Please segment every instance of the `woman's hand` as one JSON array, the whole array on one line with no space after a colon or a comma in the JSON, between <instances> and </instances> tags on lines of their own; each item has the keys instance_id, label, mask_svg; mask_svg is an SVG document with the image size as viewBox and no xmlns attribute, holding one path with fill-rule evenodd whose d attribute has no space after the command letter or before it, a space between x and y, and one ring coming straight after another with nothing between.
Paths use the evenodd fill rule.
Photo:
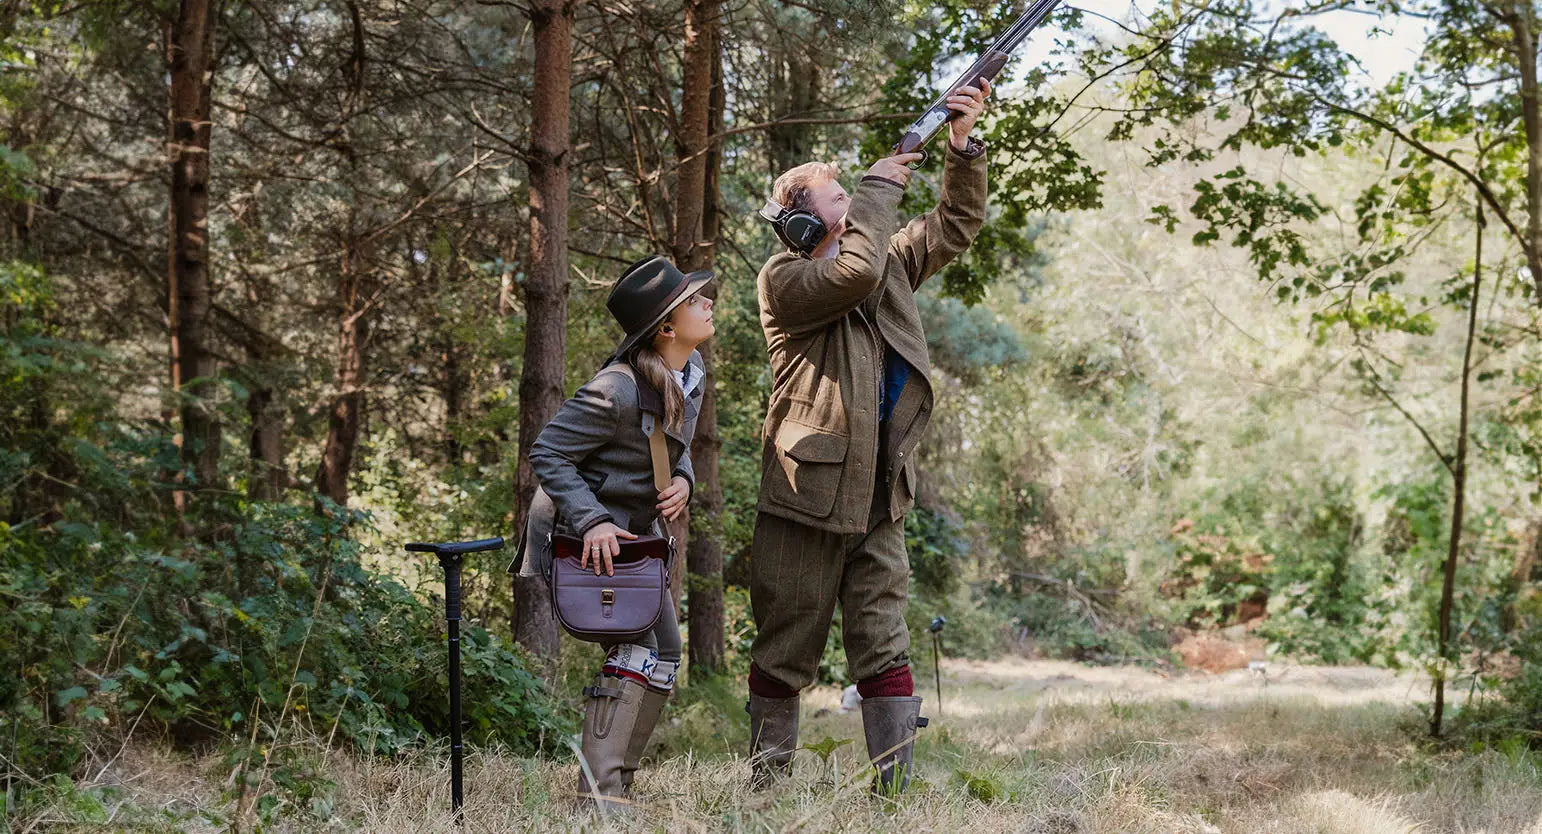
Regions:
<instances>
[{"instance_id":1,"label":"woman's hand","mask_svg":"<svg viewBox=\"0 0 1542 834\"><path fill-rule=\"evenodd\" d=\"M658 495L660 503L656 505L666 521L673 521L681 515L688 503L690 497L691 487L690 482L682 476L675 476L672 480L670 486Z\"/></svg>"},{"instance_id":2,"label":"woman's hand","mask_svg":"<svg viewBox=\"0 0 1542 834\"><path fill-rule=\"evenodd\" d=\"M583 554L580 561L580 569L587 567L592 556L595 575L600 575L602 566L605 574L613 577L613 560L619 553L619 539L636 540L636 535L609 522L602 522L585 533L583 539Z\"/></svg>"}]
</instances>

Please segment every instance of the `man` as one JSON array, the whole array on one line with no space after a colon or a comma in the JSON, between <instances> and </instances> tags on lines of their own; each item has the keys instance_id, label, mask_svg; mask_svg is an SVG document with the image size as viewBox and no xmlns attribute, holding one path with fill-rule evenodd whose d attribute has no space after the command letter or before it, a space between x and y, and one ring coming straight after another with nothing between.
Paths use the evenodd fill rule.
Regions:
<instances>
[{"instance_id":1,"label":"man","mask_svg":"<svg viewBox=\"0 0 1542 834\"><path fill-rule=\"evenodd\" d=\"M751 560L751 600L757 630L750 675L751 759L755 787L789 771L797 740L799 690L813 682L837 601L841 606L849 675L858 682L868 754L880 773L873 789L891 795L907 785L916 727L924 725L909 666L909 637L904 618L909 571L903 520L913 505L916 477L912 456L933 409L929 357L913 291L969 246L984 221L987 189L984 145L969 136L991 87L983 82L958 89L948 100L953 111L940 206L899 229L898 208L918 153L879 159L850 196L836 180L832 165L806 163L779 176L764 216L791 251L773 256L757 277L761 319L773 371L773 387L763 431L763 471Z\"/></svg>"}]
</instances>

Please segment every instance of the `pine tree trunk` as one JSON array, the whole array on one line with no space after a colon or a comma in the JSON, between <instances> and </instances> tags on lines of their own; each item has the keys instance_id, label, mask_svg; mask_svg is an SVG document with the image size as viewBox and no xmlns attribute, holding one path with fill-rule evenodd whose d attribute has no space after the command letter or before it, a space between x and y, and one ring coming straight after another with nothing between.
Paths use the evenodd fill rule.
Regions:
<instances>
[{"instance_id":1,"label":"pine tree trunk","mask_svg":"<svg viewBox=\"0 0 1542 834\"><path fill-rule=\"evenodd\" d=\"M713 31L719 14L719 0L690 0L685 9L685 39L682 70L682 95L679 128L674 138L678 168L674 202L672 256L676 265L686 272L712 267L712 242L705 240L702 233L703 208L706 201L708 130L711 117L713 66L715 59ZM677 609L686 587L685 576L691 553L690 518L700 506L694 499L692 510L667 526L687 556L686 560L675 560L672 591ZM698 419L697 436L701 433L700 424L716 417L704 411ZM703 470L696 468L698 488L704 483ZM694 632L696 623L693 600L691 627ZM693 465L700 466L693 446Z\"/></svg>"},{"instance_id":2,"label":"pine tree trunk","mask_svg":"<svg viewBox=\"0 0 1542 834\"><path fill-rule=\"evenodd\" d=\"M721 443L717 426L715 385L716 377L713 345L709 342L700 348L706 367L702 405L692 443L692 454L697 483L691 514L695 527L687 549L690 600L689 657L691 675L708 674L724 668L725 642L725 617L723 591L723 555L720 522L723 504L720 470ZM711 265L719 230L719 179L722 151L716 142L707 149L701 216L701 237L707 267ZM722 133L725 103L722 75L720 29L715 20L710 23L711 42L709 50L711 92L708 107L708 137Z\"/></svg>"},{"instance_id":3,"label":"pine tree trunk","mask_svg":"<svg viewBox=\"0 0 1542 834\"><path fill-rule=\"evenodd\" d=\"M441 393L444 405L444 420L441 428L442 446L446 462L453 466L463 462L466 450L457 433L464 418L470 383L466 364L463 360L465 349L454 336L453 327L456 315L440 312L435 315L435 344L442 370ZM428 283L437 299L441 299L448 292L453 292L457 282L455 267L460 255L453 252L442 276L436 265L431 265Z\"/></svg>"},{"instance_id":4,"label":"pine tree trunk","mask_svg":"<svg viewBox=\"0 0 1542 834\"><path fill-rule=\"evenodd\" d=\"M190 470L197 490L218 487L221 424L211 401L216 391L217 364L209 345L212 291L208 269L208 218L211 134L210 113L213 38L215 18L209 0L181 0L177 16L166 34L170 85L169 161L171 178L170 192L169 315L172 389L176 398L181 427L176 439L184 471ZM186 511L191 494L178 490L175 503L180 513Z\"/></svg>"},{"instance_id":5,"label":"pine tree trunk","mask_svg":"<svg viewBox=\"0 0 1542 834\"><path fill-rule=\"evenodd\" d=\"M247 405L251 429L249 444L250 476L248 494L254 501L278 501L289 481L284 461L284 423L282 415L274 405L274 390L265 383L253 387L248 394Z\"/></svg>"},{"instance_id":6,"label":"pine tree trunk","mask_svg":"<svg viewBox=\"0 0 1542 834\"><path fill-rule=\"evenodd\" d=\"M345 507L349 495L348 482L359 438L363 412L366 404L365 385L365 346L368 336L369 321L366 315L364 290L358 254L350 244L340 264L338 298L339 338L335 372L337 392L328 410L328 430L315 481L318 493Z\"/></svg>"},{"instance_id":7,"label":"pine tree trunk","mask_svg":"<svg viewBox=\"0 0 1542 834\"><path fill-rule=\"evenodd\" d=\"M530 270L523 287L526 327L519 397L520 408L515 529L522 532L537 482L529 464L529 452L537 435L562 406L564 392L565 338L569 287L567 247L569 190L570 102L573 6L563 0L537 0L530 9L535 44L530 161ZM559 641L544 583L539 577L513 579L513 631L516 641L547 662L547 673L553 672Z\"/></svg>"},{"instance_id":8,"label":"pine tree trunk","mask_svg":"<svg viewBox=\"0 0 1542 834\"><path fill-rule=\"evenodd\" d=\"M339 338L335 372L336 394L328 410L328 430L315 480L318 493L341 506L346 506L349 494L348 482L362 428L366 403L366 347L369 336L369 305L371 284L359 226L358 209L361 183L358 156L346 146L339 149L349 170L345 182L354 192L344 234L344 245L339 264L337 303ZM343 61L342 72L347 82L340 122L346 125L360 109L364 92L366 55L363 18L357 3L347 0L351 29L351 50Z\"/></svg>"}]
</instances>

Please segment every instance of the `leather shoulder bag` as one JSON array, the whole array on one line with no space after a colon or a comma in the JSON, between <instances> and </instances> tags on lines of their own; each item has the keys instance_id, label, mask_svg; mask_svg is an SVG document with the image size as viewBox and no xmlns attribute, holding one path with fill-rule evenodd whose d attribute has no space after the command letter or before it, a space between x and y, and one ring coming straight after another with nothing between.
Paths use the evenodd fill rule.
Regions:
<instances>
[{"instance_id":1,"label":"leather shoulder bag","mask_svg":"<svg viewBox=\"0 0 1542 834\"><path fill-rule=\"evenodd\" d=\"M553 616L575 638L590 642L631 642L650 632L662 617L666 606L671 604L669 574L676 541L648 534L633 540L618 540L620 555L613 560L614 575L596 574L592 568L580 568L584 545L581 538L564 534L554 534L550 542L553 549L550 587ZM656 488L662 493L670 484L665 434L657 419L646 421Z\"/></svg>"}]
</instances>

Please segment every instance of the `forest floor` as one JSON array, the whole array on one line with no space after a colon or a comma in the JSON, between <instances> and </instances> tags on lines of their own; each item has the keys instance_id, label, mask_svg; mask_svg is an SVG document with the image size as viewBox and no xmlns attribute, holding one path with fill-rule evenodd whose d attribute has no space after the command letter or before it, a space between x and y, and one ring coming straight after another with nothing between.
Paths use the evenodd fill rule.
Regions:
<instances>
[{"instance_id":1,"label":"forest floor","mask_svg":"<svg viewBox=\"0 0 1542 834\"><path fill-rule=\"evenodd\" d=\"M1277 664L1215 675L1014 659L991 662L944 661L941 715L931 685L921 689L933 725L922 732L916 755L921 781L893 807L867 797L859 713L839 711L839 690L821 687L805 697L802 741L852 739L825 759L801 750L794 776L778 790L752 794L742 750L746 719L724 713L731 692L672 711L659 735L658 760L640 772L633 818L602 821L574 809L575 765L472 750L467 763L467 832L582 830L732 831L1122 832L1314 832L1438 832L1542 834L1542 758L1518 745L1462 752L1423 743L1428 682L1380 669ZM178 754L152 744L135 744L91 782L76 785L39 816L11 820L12 831L227 831L235 814L226 759ZM309 761L318 776L307 790L271 791L240 831L450 832L447 765L442 752L387 760L324 751L318 746Z\"/></svg>"}]
</instances>

